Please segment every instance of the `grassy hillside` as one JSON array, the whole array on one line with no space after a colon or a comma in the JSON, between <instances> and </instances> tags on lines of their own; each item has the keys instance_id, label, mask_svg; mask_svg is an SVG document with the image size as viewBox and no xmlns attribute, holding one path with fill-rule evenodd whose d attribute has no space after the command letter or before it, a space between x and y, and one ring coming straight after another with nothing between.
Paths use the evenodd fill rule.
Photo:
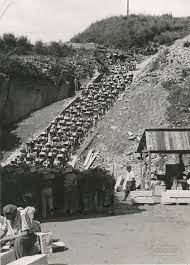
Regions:
<instances>
[{"instance_id":1,"label":"grassy hillside","mask_svg":"<svg viewBox=\"0 0 190 265\"><path fill-rule=\"evenodd\" d=\"M166 14L166 15L159 16L131 15L128 17L123 16L107 18L92 24L83 32L75 36L70 40L73 42L93 42L102 45L107 45L111 47L125 49L135 47L142 47L146 46L150 42L155 42L159 44L165 44L169 45L173 43L176 39L181 38L187 35L190 31L190 17L184 18L176 18L171 15Z\"/></svg>"}]
</instances>

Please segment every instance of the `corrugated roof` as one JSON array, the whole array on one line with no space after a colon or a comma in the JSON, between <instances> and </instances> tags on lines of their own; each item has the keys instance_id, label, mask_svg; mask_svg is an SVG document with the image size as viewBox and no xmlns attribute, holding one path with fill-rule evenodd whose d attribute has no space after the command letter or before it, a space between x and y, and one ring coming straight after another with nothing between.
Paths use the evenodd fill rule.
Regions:
<instances>
[{"instance_id":1,"label":"corrugated roof","mask_svg":"<svg viewBox=\"0 0 190 265\"><path fill-rule=\"evenodd\" d=\"M139 152L143 151L158 152L171 152L169 153L176 152L189 152L190 154L190 128L186 128L184 129L146 129L139 144L138 151Z\"/></svg>"}]
</instances>

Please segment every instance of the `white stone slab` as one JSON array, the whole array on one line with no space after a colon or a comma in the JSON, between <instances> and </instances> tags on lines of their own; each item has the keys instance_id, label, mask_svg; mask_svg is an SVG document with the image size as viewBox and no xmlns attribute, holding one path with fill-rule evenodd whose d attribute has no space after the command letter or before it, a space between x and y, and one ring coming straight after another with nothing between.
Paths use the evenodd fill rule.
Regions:
<instances>
[{"instance_id":1,"label":"white stone slab","mask_svg":"<svg viewBox=\"0 0 190 265\"><path fill-rule=\"evenodd\" d=\"M162 196L170 197L173 198L190 198L190 190L166 190L166 192L162 192Z\"/></svg>"},{"instance_id":2,"label":"white stone slab","mask_svg":"<svg viewBox=\"0 0 190 265\"><path fill-rule=\"evenodd\" d=\"M136 198L131 198L131 202L137 204L154 204L155 202L153 198L154 197L134 197Z\"/></svg>"},{"instance_id":3,"label":"white stone slab","mask_svg":"<svg viewBox=\"0 0 190 265\"><path fill-rule=\"evenodd\" d=\"M151 191L141 190L143 191L131 191L130 194L131 198L142 197L152 197L153 196L153 192Z\"/></svg>"},{"instance_id":4,"label":"white stone slab","mask_svg":"<svg viewBox=\"0 0 190 265\"><path fill-rule=\"evenodd\" d=\"M22 258L17 260L10 263L8 264L11 265L47 265L48 263L47 259L47 255L43 254L41 254L39 255L30 256L24 257Z\"/></svg>"}]
</instances>

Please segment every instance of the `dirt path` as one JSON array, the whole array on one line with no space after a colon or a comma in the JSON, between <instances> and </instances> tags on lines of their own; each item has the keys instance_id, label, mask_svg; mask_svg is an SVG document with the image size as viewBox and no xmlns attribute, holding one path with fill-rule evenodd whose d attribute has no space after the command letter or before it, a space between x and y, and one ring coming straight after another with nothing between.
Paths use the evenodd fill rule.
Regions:
<instances>
[{"instance_id":1,"label":"dirt path","mask_svg":"<svg viewBox=\"0 0 190 265\"><path fill-rule=\"evenodd\" d=\"M53 254L49 257L49 264L55 265L66 264L156 264L187 264L190 259L190 253L189 249L190 243L189 232L190 234L189 217L189 206L162 206L158 205L152 206L143 206L136 208L124 203L116 211L116 216L85 216L81 219L72 220L66 219L61 219L43 224L43 231L53 231L54 238L58 238L64 241L69 249L67 251Z\"/></svg>"}]
</instances>

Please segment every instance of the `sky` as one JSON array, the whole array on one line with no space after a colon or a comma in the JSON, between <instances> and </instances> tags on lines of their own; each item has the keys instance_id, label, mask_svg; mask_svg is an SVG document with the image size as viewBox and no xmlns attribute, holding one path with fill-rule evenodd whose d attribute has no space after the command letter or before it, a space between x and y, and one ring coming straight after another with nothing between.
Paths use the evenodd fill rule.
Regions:
<instances>
[{"instance_id":1,"label":"sky","mask_svg":"<svg viewBox=\"0 0 190 265\"><path fill-rule=\"evenodd\" d=\"M0 34L7 32L13 33L16 35L26 35L33 42L37 40L50 41L57 40L67 41L76 34L82 31L93 22L114 15L122 15L126 14L126 4L127 0L0 0ZM156 14L171 13L175 16L190 16L190 0L130 0L130 12L133 13ZM8 7L5 13L4 11L8 5Z\"/></svg>"}]
</instances>

